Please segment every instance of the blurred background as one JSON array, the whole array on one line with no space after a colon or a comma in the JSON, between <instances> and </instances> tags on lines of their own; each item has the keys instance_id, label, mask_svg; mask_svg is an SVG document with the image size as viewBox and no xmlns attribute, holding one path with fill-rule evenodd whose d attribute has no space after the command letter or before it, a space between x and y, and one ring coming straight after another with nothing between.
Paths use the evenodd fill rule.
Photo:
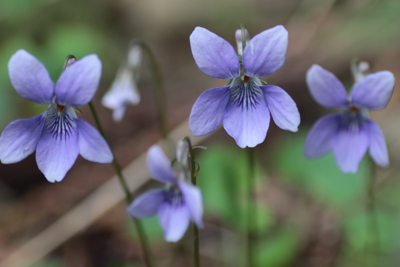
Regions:
<instances>
[{"instance_id":1,"label":"blurred background","mask_svg":"<svg viewBox=\"0 0 400 267\"><path fill-rule=\"evenodd\" d=\"M141 39L149 45L158 60L164 79L171 130L188 118L193 103L204 90L225 85L226 81L209 78L197 68L190 51L189 36L196 26L205 27L235 45L234 32L243 22L252 36L279 23L289 30L289 47L285 66L264 80L285 89L297 103L302 119L298 134L281 130L272 122L265 142L256 148L257 172L257 222L253 224L261 236L257 241L258 266L282 267L289 266L325 267L330 266L400 266L400 145L398 140L399 124L399 88L395 88L392 99L385 110L373 112L371 116L382 128L389 149L390 167L373 169L367 157L362 160L358 174L342 174L331 154L309 162L303 155L304 140L312 124L321 116L330 112L313 101L305 83L305 72L315 63L334 73L347 87L351 86L350 62L354 57L369 62L372 71L389 70L400 80L400 1L394 0L250 0L191 1L179 0L86 0L0 0L0 130L14 119L36 116L47 108L21 98L10 85L7 68L8 59L19 49L25 49L45 64L54 82L58 79L65 57L71 53L78 58L91 53L97 53L103 62L103 75L94 102L118 159L124 167L134 160L160 138L152 89L151 75L144 63L139 88L142 98L138 106L130 108L122 123L113 123L111 111L101 106L100 99L109 88L121 63L125 60L130 39ZM36 167L35 156L31 156L19 163L0 166L0 263L21 246L46 229L73 207L79 205L114 174L112 166L92 163L80 157L61 183L50 184ZM198 178L205 204L205 229L200 232L202 266L245 266L245 185L248 166L245 153L225 131L221 129L202 143L209 150L196 152L201 169ZM126 203L121 202L94 223L58 246L46 247L50 252L37 263L26 266L54 267L75 266L124 267L143 266L141 250L131 223L125 211ZM191 231L178 243L165 243L157 218L143 220L158 266L192 266ZM373 216L378 223L379 241L374 240L375 234L370 231L371 214L367 210L367 185L372 175L375 180L377 213ZM78 116L95 125L90 111L86 105ZM135 191L135 195L160 185L150 182Z\"/></svg>"}]
</instances>

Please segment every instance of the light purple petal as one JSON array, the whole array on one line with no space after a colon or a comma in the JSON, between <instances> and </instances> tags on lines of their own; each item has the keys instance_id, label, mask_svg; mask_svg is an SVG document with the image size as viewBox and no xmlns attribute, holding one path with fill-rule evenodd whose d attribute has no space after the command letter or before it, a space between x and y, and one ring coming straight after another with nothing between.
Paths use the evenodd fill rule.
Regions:
<instances>
[{"instance_id":1,"label":"light purple petal","mask_svg":"<svg viewBox=\"0 0 400 267\"><path fill-rule=\"evenodd\" d=\"M202 72L209 76L216 78L227 79L237 77L239 77L239 60L233 47L226 41L217 35L202 27L196 27L190 37L190 43L193 56L197 65Z\"/></svg>"},{"instance_id":2,"label":"light purple petal","mask_svg":"<svg viewBox=\"0 0 400 267\"><path fill-rule=\"evenodd\" d=\"M351 93L352 98L352 102L355 106L360 107L366 108L372 110L382 109L386 107L391 97L394 87L395 83L395 79L392 73L388 71L383 71L368 75L363 79L355 84Z\"/></svg>"},{"instance_id":3,"label":"light purple petal","mask_svg":"<svg viewBox=\"0 0 400 267\"><path fill-rule=\"evenodd\" d=\"M132 217L139 218L151 217L156 216L158 212L161 204L165 201L165 189L155 189L147 192L143 194L138 197L131 203L127 209L127 211Z\"/></svg>"},{"instance_id":4,"label":"light purple petal","mask_svg":"<svg viewBox=\"0 0 400 267\"><path fill-rule=\"evenodd\" d=\"M264 92L267 103L269 110L277 126L284 130L288 130L294 132L298 132L298 127L300 123L300 115L296 104L286 91L279 87L271 85L261 86L260 87Z\"/></svg>"},{"instance_id":5,"label":"light purple petal","mask_svg":"<svg viewBox=\"0 0 400 267\"><path fill-rule=\"evenodd\" d=\"M184 200L185 205L188 207L190 213L193 220L196 224L199 227L203 227L202 217L203 215L203 206L202 195L200 189L183 181L179 182L179 187L182 193Z\"/></svg>"},{"instance_id":6,"label":"light purple petal","mask_svg":"<svg viewBox=\"0 0 400 267\"><path fill-rule=\"evenodd\" d=\"M340 120L340 114L331 114L325 116L321 118L314 124L307 137L305 142L305 146L304 153L307 158L311 159L322 156L332 150L333 146L333 141L339 128Z\"/></svg>"},{"instance_id":7,"label":"light purple petal","mask_svg":"<svg viewBox=\"0 0 400 267\"><path fill-rule=\"evenodd\" d=\"M203 136L208 134L214 131L221 125L226 107L229 100L229 87L222 87L220 88L215 88L207 90L200 95L193 106L192 109L189 120L189 128L192 132L194 136Z\"/></svg>"},{"instance_id":8,"label":"light purple petal","mask_svg":"<svg viewBox=\"0 0 400 267\"><path fill-rule=\"evenodd\" d=\"M343 172L348 173L356 173L360 162L368 148L370 142L369 139L369 135L367 129L361 127L357 129L354 126L349 129L339 129L334 139L333 144L333 149L335 157L339 167Z\"/></svg>"},{"instance_id":9,"label":"light purple petal","mask_svg":"<svg viewBox=\"0 0 400 267\"><path fill-rule=\"evenodd\" d=\"M288 44L288 32L283 26L279 25L267 30L266 30L255 36L249 41L244 50L242 61L245 74L249 77L261 77L270 75L280 69L285 63Z\"/></svg>"},{"instance_id":10,"label":"light purple petal","mask_svg":"<svg viewBox=\"0 0 400 267\"><path fill-rule=\"evenodd\" d=\"M383 167L387 167L389 165L389 161L387 148L384 135L383 134L380 128L376 123L369 119L368 128L370 140L369 152L371 157L376 163L377 164Z\"/></svg>"},{"instance_id":11,"label":"light purple petal","mask_svg":"<svg viewBox=\"0 0 400 267\"><path fill-rule=\"evenodd\" d=\"M240 105L231 99L228 104L227 108L225 112L223 121L224 127L228 134L234 138L238 146L242 148L249 147L254 147L264 141L269 127L270 119L270 114L262 92L259 93L261 94L256 97L258 103L247 105Z\"/></svg>"},{"instance_id":12,"label":"light purple petal","mask_svg":"<svg viewBox=\"0 0 400 267\"><path fill-rule=\"evenodd\" d=\"M58 114L56 105L54 105L48 110L48 114L41 138L38 143L36 153L36 159L38 166L49 182L61 181L74 163L79 153L78 129L77 128L74 116L71 112L70 108L65 108L61 117Z\"/></svg>"},{"instance_id":13,"label":"light purple petal","mask_svg":"<svg viewBox=\"0 0 400 267\"><path fill-rule=\"evenodd\" d=\"M342 83L337 79L335 75L319 66L320 65L313 65L308 71L306 77L307 84L311 94L315 101L321 105L328 108L337 108L349 106L348 105L347 93Z\"/></svg>"},{"instance_id":14,"label":"light purple petal","mask_svg":"<svg viewBox=\"0 0 400 267\"><path fill-rule=\"evenodd\" d=\"M54 89L53 83L44 65L33 56L24 50L18 50L11 58L8 64L8 67L10 79L13 86L19 95L28 100L42 104L51 104L53 99Z\"/></svg>"},{"instance_id":15,"label":"light purple petal","mask_svg":"<svg viewBox=\"0 0 400 267\"><path fill-rule=\"evenodd\" d=\"M124 117L126 113L128 107L126 105L122 105L124 106L121 106L115 109L114 110L112 114L113 120L116 122L121 122Z\"/></svg>"},{"instance_id":16,"label":"light purple petal","mask_svg":"<svg viewBox=\"0 0 400 267\"><path fill-rule=\"evenodd\" d=\"M187 229L189 225L190 219L190 214L188 208L184 205L177 205L175 206L168 203L165 203L160 206L159 213L159 220L162 227L164 231L164 237L167 242L175 242L180 240L183 236Z\"/></svg>"},{"instance_id":17,"label":"light purple petal","mask_svg":"<svg viewBox=\"0 0 400 267\"><path fill-rule=\"evenodd\" d=\"M103 106L112 109L117 109L122 106L126 106L129 103L133 105L137 105L140 101L140 96L135 83L133 80L132 73L130 70L124 69L118 73L116 80L113 83L110 90L103 96L102 101Z\"/></svg>"},{"instance_id":18,"label":"light purple petal","mask_svg":"<svg viewBox=\"0 0 400 267\"><path fill-rule=\"evenodd\" d=\"M10 123L3 131L0 137L0 159L3 164L6 164L18 162L22 160L34 152L42 132L47 112L45 113L30 119L22 119L16 120Z\"/></svg>"},{"instance_id":19,"label":"light purple petal","mask_svg":"<svg viewBox=\"0 0 400 267\"><path fill-rule=\"evenodd\" d=\"M165 155L160 146L154 144L149 150L147 156L147 166L151 177L156 180L163 183L174 182L176 178L175 177L170 161L166 155Z\"/></svg>"},{"instance_id":20,"label":"light purple petal","mask_svg":"<svg viewBox=\"0 0 400 267\"><path fill-rule=\"evenodd\" d=\"M84 57L67 68L61 75L55 86L55 92L57 103L64 106L81 106L86 104L91 101L98 87L101 75L101 71L102 67L101 62L97 56L93 54Z\"/></svg>"},{"instance_id":21,"label":"light purple petal","mask_svg":"<svg viewBox=\"0 0 400 267\"><path fill-rule=\"evenodd\" d=\"M88 160L99 163L111 163L113 159L113 155L107 143L104 139L100 134L98 130L85 121L80 119L76 119L76 123L78 128L79 136L79 150L82 157Z\"/></svg>"}]
</instances>

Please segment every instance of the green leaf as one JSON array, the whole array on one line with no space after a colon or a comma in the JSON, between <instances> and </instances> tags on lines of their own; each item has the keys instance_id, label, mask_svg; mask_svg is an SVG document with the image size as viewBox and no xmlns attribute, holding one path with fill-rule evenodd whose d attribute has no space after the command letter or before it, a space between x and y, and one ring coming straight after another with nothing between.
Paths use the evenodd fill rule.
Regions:
<instances>
[{"instance_id":1,"label":"green leaf","mask_svg":"<svg viewBox=\"0 0 400 267\"><path fill-rule=\"evenodd\" d=\"M283 229L277 232L270 238L266 240L263 240L261 244L259 244L257 251L258 259L258 266L275 266L273 267L287 266L291 263L297 254L300 246L301 245L299 235L295 231L288 229Z\"/></svg>"},{"instance_id":2,"label":"green leaf","mask_svg":"<svg viewBox=\"0 0 400 267\"><path fill-rule=\"evenodd\" d=\"M140 219L140 221L143 227L145 233L149 240L150 241L155 242L159 241L163 239L163 231L159 223L158 216L153 216L155 217ZM129 235L133 238L138 242L139 242L138 236L137 229L134 222L133 223L133 219L127 216L126 227Z\"/></svg>"},{"instance_id":3,"label":"green leaf","mask_svg":"<svg viewBox=\"0 0 400 267\"><path fill-rule=\"evenodd\" d=\"M247 208L246 191L249 168L247 153L243 149L219 146L202 152L197 160L201 167L201 170L198 176L198 185L202 191L205 211L214 215L220 216L232 224L232 226L245 231L246 229ZM262 230L270 226L273 220L272 213L268 208L259 204L250 208L257 213L257 222L252 226ZM262 181L262 171L258 164L256 164L255 179L258 188Z\"/></svg>"},{"instance_id":4,"label":"green leaf","mask_svg":"<svg viewBox=\"0 0 400 267\"><path fill-rule=\"evenodd\" d=\"M276 146L272 151L274 159L274 165L281 174L284 179L300 187L317 200L327 205L337 208L345 209L349 207L349 203L351 203L362 195L365 191L370 169L369 162L366 157L360 162L359 171L355 174L343 173L338 167L332 152L317 159L309 160L303 155L304 147L304 143L306 136L306 132L301 132L295 135L291 135L285 139L278 142Z\"/></svg>"}]
</instances>

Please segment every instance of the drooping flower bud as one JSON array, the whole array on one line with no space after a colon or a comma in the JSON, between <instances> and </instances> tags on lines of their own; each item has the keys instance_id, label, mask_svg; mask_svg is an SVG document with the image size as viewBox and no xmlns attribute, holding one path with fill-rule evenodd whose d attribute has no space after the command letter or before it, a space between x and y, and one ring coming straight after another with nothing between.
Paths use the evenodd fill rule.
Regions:
<instances>
[{"instance_id":1,"label":"drooping flower bud","mask_svg":"<svg viewBox=\"0 0 400 267\"><path fill-rule=\"evenodd\" d=\"M235 34L237 46L238 54L241 55L242 55L243 51L242 32L242 30L240 29L238 29ZM245 31L245 40L247 44L250 40L250 36L246 28Z\"/></svg>"},{"instance_id":2,"label":"drooping flower bud","mask_svg":"<svg viewBox=\"0 0 400 267\"><path fill-rule=\"evenodd\" d=\"M68 55L65 60L63 66L62 71L63 71L69 67L78 60L76 58L74 55Z\"/></svg>"}]
</instances>

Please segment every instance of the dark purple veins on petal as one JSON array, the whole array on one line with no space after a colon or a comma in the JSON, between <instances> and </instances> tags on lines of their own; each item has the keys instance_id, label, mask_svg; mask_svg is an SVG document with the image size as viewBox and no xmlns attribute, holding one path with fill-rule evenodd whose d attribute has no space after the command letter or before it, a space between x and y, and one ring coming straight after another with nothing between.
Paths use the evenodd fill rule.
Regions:
<instances>
[{"instance_id":1,"label":"dark purple veins on petal","mask_svg":"<svg viewBox=\"0 0 400 267\"><path fill-rule=\"evenodd\" d=\"M362 109L357 108L353 106L351 106L343 111L342 114L341 119L341 123L340 127L349 131L359 131L359 129L364 127L368 120L368 114Z\"/></svg>"},{"instance_id":2,"label":"dark purple veins on petal","mask_svg":"<svg viewBox=\"0 0 400 267\"><path fill-rule=\"evenodd\" d=\"M179 190L179 189L174 186L170 186L166 191L165 194L165 198L166 202L167 202L173 206L180 206L184 204L184 201L182 193Z\"/></svg>"},{"instance_id":3,"label":"dark purple veins on petal","mask_svg":"<svg viewBox=\"0 0 400 267\"><path fill-rule=\"evenodd\" d=\"M50 110L49 112L47 120L46 127L50 132L53 137L60 140L63 140L63 138L68 139L72 133L72 131L76 131L76 123L73 117L68 111L68 109L62 109L60 113L57 105L57 109L53 108L49 108L53 110Z\"/></svg>"},{"instance_id":4,"label":"dark purple veins on petal","mask_svg":"<svg viewBox=\"0 0 400 267\"><path fill-rule=\"evenodd\" d=\"M236 82L233 82L231 89L231 100L239 107L249 109L250 107L255 108L259 103L263 93L257 84L249 77L245 76L244 82L239 78L235 78Z\"/></svg>"}]
</instances>

